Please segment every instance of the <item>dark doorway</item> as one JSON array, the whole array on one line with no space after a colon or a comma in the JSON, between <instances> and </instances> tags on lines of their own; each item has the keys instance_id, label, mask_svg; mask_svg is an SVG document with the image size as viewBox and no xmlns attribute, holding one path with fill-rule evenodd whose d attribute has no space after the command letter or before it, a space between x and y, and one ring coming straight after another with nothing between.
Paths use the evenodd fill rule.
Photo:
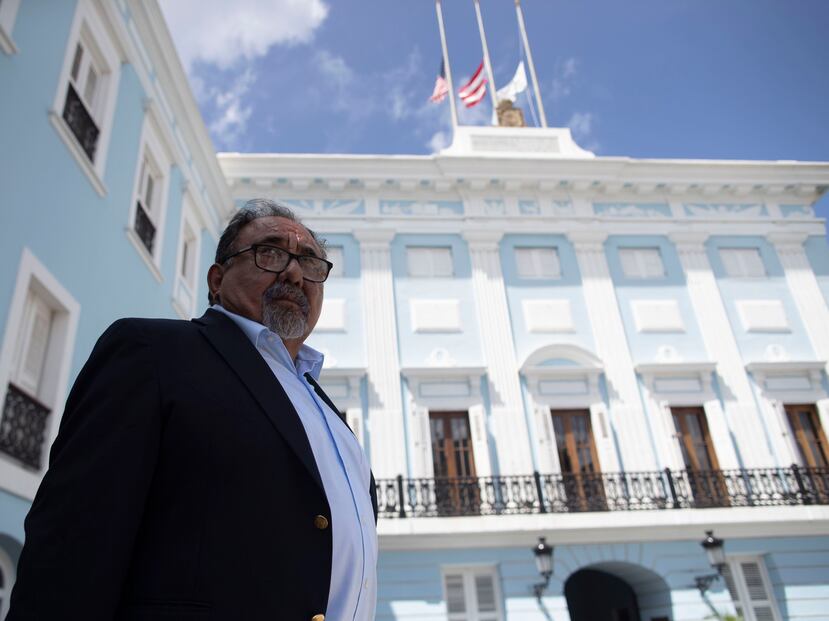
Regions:
<instances>
[{"instance_id":1,"label":"dark doorway","mask_svg":"<svg viewBox=\"0 0 829 621\"><path fill-rule=\"evenodd\" d=\"M591 569L584 569L575 573L566 581L564 590L571 621L640 621L639 610L635 592L625 581L609 573Z\"/></svg>"}]
</instances>

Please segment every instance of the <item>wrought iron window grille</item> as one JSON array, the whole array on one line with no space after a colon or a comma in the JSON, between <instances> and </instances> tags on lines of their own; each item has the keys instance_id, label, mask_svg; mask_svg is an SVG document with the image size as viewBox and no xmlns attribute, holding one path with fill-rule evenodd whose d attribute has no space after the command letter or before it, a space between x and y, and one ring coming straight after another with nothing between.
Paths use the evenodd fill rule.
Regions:
<instances>
[{"instance_id":1,"label":"wrought iron window grille","mask_svg":"<svg viewBox=\"0 0 829 621\"><path fill-rule=\"evenodd\" d=\"M45 438L46 424L50 412L49 408L13 384L9 383L0 423L0 451L22 463L26 467L36 470L40 470Z\"/></svg>"},{"instance_id":2,"label":"wrought iron window grille","mask_svg":"<svg viewBox=\"0 0 829 621\"><path fill-rule=\"evenodd\" d=\"M97 145L100 132L99 128L72 84L69 83L62 116L83 150L91 162L94 162Z\"/></svg>"}]
</instances>

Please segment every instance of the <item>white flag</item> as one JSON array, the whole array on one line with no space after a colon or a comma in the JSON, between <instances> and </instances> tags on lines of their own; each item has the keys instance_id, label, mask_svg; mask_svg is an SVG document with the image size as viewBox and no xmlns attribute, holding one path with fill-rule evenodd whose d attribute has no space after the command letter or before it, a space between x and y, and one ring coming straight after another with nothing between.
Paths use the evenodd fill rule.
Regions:
<instances>
[{"instance_id":1,"label":"white flag","mask_svg":"<svg viewBox=\"0 0 829 621\"><path fill-rule=\"evenodd\" d=\"M513 103L516 99L518 94L527 89L527 78L523 62L521 60L512 79L506 86L496 91L496 101L511 100Z\"/></svg>"}]
</instances>

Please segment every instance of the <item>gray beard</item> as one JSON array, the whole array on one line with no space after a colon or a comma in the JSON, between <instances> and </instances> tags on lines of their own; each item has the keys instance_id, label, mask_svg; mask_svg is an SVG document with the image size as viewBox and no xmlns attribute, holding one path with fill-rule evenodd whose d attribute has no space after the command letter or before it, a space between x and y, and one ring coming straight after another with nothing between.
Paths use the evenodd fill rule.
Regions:
<instances>
[{"instance_id":1,"label":"gray beard","mask_svg":"<svg viewBox=\"0 0 829 621\"><path fill-rule=\"evenodd\" d=\"M263 293L262 314L263 325L283 339L296 339L303 336L307 328L307 320L310 307L307 299L301 290L289 284L277 282ZM289 300L297 303L298 307L281 304L279 300Z\"/></svg>"}]
</instances>

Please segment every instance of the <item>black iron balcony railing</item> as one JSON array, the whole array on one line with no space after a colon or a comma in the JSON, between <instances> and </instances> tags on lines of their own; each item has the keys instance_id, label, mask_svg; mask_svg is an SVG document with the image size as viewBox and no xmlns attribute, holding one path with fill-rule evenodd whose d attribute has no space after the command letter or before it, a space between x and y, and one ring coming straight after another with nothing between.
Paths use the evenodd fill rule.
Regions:
<instances>
[{"instance_id":1,"label":"black iron balcony railing","mask_svg":"<svg viewBox=\"0 0 829 621\"><path fill-rule=\"evenodd\" d=\"M376 482L380 516L387 518L464 516L647 510L691 508L736 507L829 504L829 468L801 468L794 465L788 468L699 471L665 469L661 471L588 474L541 474L537 472L531 475L451 478L381 479Z\"/></svg>"},{"instance_id":2,"label":"black iron balcony railing","mask_svg":"<svg viewBox=\"0 0 829 621\"><path fill-rule=\"evenodd\" d=\"M36 469L40 469L45 437L46 423L50 411L47 407L12 384L9 384L0 422L0 451L20 461L26 466Z\"/></svg>"}]
</instances>

